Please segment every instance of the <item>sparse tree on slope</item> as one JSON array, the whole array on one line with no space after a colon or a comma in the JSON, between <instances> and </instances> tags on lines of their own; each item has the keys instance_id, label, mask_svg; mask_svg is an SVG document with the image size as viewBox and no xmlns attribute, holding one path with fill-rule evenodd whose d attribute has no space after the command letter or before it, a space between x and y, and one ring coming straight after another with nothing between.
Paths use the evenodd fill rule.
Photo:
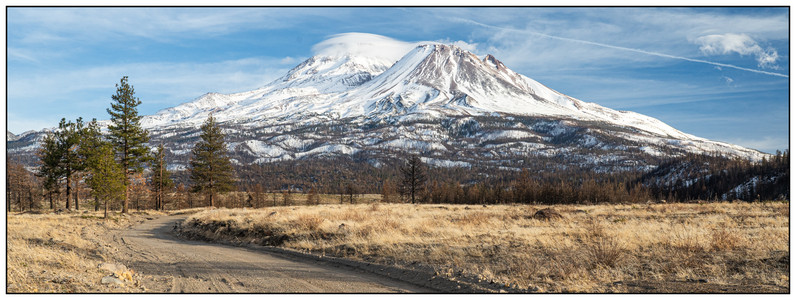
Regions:
<instances>
[{"instance_id":1,"label":"sparse tree on slope","mask_svg":"<svg viewBox=\"0 0 796 300\"><path fill-rule=\"evenodd\" d=\"M149 139L148 132L141 127L140 122L141 116L138 115L137 106L141 104L140 100L134 96L134 88L128 84L128 76L123 76L120 83L116 85L116 94L112 95L112 100L111 107L107 111L111 117L112 124L107 127L110 133L110 138L121 165L126 174L125 185L127 188L130 182L128 176L142 171L142 164L148 160L148 150L145 146ZM122 213L127 213L129 200L129 191L126 189L122 209Z\"/></svg>"},{"instance_id":2,"label":"sparse tree on slope","mask_svg":"<svg viewBox=\"0 0 796 300\"><path fill-rule=\"evenodd\" d=\"M394 201L394 196L396 193L396 189L394 185L391 181L387 180L383 180L381 191L381 201L386 203L390 203Z\"/></svg>"},{"instance_id":3,"label":"sparse tree on slope","mask_svg":"<svg viewBox=\"0 0 796 300\"><path fill-rule=\"evenodd\" d=\"M307 195L307 204L310 205L317 205L320 203L320 199L316 189L314 185L312 185Z\"/></svg>"},{"instance_id":4,"label":"sparse tree on slope","mask_svg":"<svg viewBox=\"0 0 796 300\"><path fill-rule=\"evenodd\" d=\"M210 206L214 206L214 194L220 192L233 191L233 171L230 160L227 153L227 149L221 129L216 123L211 114L201 128L202 131L200 135L201 139L192 150L192 156L190 160L190 177L193 183L192 191L197 192L206 192Z\"/></svg>"},{"instance_id":5,"label":"sparse tree on slope","mask_svg":"<svg viewBox=\"0 0 796 300\"><path fill-rule=\"evenodd\" d=\"M22 211L27 207L32 210L34 205L32 199L32 195L36 188L36 181L31 177L31 173L25 169L23 165L8 158L6 160L6 203L8 212L12 211L12 206L16 205L19 210Z\"/></svg>"},{"instance_id":6,"label":"sparse tree on slope","mask_svg":"<svg viewBox=\"0 0 796 300\"><path fill-rule=\"evenodd\" d=\"M400 169L403 176L401 186L402 193L409 197L412 204L416 204L416 198L424 186L426 181L425 166L417 155L412 155Z\"/></svg>"}]
</instances>

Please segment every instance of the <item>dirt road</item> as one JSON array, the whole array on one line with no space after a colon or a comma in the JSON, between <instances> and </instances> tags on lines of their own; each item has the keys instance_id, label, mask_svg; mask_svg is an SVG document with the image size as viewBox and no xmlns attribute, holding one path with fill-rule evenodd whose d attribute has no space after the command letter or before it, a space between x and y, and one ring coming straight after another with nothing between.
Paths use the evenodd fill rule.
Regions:
<instances>
[{"instance_id":1,"label":"dirt road","mask_svg":"<svg viewBox=\"0 0 796 300\"><path fill-rule=\"evenodd\" d=\"M174 223L187 217L178 215L157 217L135 226L112 237L115 243L119 244L119 252L114 255L119 261L139 274L140 280L148 292L183 293L389 293L414 292L427 293L436 291L349 268L315 261L304 261L298 258L238 247L183 240L173 235L172 230Z\"/></svg>"}]
</instances>

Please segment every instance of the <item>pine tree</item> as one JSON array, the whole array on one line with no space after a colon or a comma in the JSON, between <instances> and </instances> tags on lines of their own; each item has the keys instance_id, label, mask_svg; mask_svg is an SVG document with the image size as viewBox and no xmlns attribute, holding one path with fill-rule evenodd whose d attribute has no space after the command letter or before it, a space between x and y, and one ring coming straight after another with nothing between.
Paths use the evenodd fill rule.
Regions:
<instances>
[{"instance_id":1,"label":"pine tree","mask_svg":"<svg viewBox=\"0 0 796 300\"><path fill-rule=\"evenodd\" d=\"M78 156L84 164L85 169L88 170L88 162L91 156L95 155L97 151L103 144L107 143L102 135L101 130L95 118L93 120L85 125L81 131L78 152ZM95 195L94 200L94 207L95 211L99 211L100 201Z\"/></svg>"},{"instance_id":2,"label":"pine tree","mask_svg":"<svg viewBox=\"0 0 796 300\"><path fill-rule=\"evenodd\" d=\"M425 171L425 166L417 155L412 155L400 169L403 178L401 184L401 189L403 194L409 197L412 204L416 204L416 198L425 185L426 178Z\"/></svg>"},{"instance_id":3,"label":"pine tree","mask_svg":"<svg viewBox=\"0 0 796 300\"><path fill-rule=\"evenodd\" d=\"M70 209L70 201L69 197L72 193L72 188L73 178L77 188L79 181L75 176L86 167L79 154L79 146L83 129L83 123L82 118L78 118L76 122L68 121L63 117L59 124L59 129L56 133L57 142L61 155L60 162L66 182L66 209ZM78 194L74 192L75 209L79 209Z\"/></svg>"},{"instance_id":4,"label":"pine tree","mask_svg":"<svg viewBox=\"0 0 796 300\"><path fill-rule=\"evenodd\" d=\"M163 210L165 207L164 197L163 196L166 190L170 189L175 185L170 177L170 172L166 168L166 164L164 156L165 152L163 144L161 142L155 153L154 158L150 163L151 174L150 177L150 186L155 198L155 210Z\"/></svg>"},{"instance_id":5,"label":"pine tree","mask_svg":"<svg viewBox=\"0 0 796 300\"><path fill-rule=\"evenodd\" d=\"M110 144L104 143L95 149L94 154L90 156L86 163L89 174L87 181L92 190L93 195L98 199L104 202L105 218L107 218L108 206L108 202L123 198L126 189L125 182L126 178L124 170L114 159L114 150Z\"/></svg>"},{"instance_id":6,"label":"pine tree","mask_svg":"<svg viewBox=\"0 0 796 300\"><path fill-rule=\"evenodd\" d=\"M50 132L44 136L41 146L38 153L39 161L39 168L36 174L36 176L43 178L43 187L47 190L50 203L50 209L57 209L56 203L53 199L53 194L59 194L59 184L61 179L65 173L61 160L63 154L63 150L60 146L56 132Z\"/></svg>"},{"instance_id":7,"label":"pine tree","mask_svg":"<svg viewBox=\"0 0 796 300\"><path fill-rule=\"evenodd\" d=\"M126 177L142 171L142 164L148 160L148 150L145 146L149 139L148 132L141 127L140 122L141 116L138 115L137 106L141 104L140 100L134 96L134 88L128 84L128 76L123 76L120 83L116 85L116 94L112 95L112 100L111 107L107 111L111 117L112 124L107 127L110 133L110 138L123 170L125 170ZM129 200L129 192L126 188L122 209L122 213L127 213ZM125 178L125 187L129 186L129 178Z\"/></svg>"},{"instance_id":8,"label":"pine tree","mask_svg":"<svg viewBox=\"0 0 796 300\"><path fill-rule=\"evenodd\" d=\"M80 132L82 129L82 119L78 119L78 123L68 122L62 118L56 131L46 135L42 142L42 146L39 151L40 168L37 176L44 178L44 184L51 196L53 191L58 189L61 179L65 179L66 183L66 209L71 209L69 196L72 194L72 182L73 176L84 168L83 164L77 155L80 138ZM77 196L75 202L77 206ZM53 202L50 207L54 207Z\"/></svg>"},{"instance_id":9,"label":"pine tree","mask_svg":"<svg viewBox=\"0 0 796 300\"><path fill-rule=\"evenodd\" d=\"M233 170L227 153L227 149L221 129L216 123L211 114L206 121L201 127L202 131L200 135L201 139L192 150L192 156L190 160L190 177L193 183L192 191L197 192L206 192L210 206L214 206L214 194L220 192L233 191Z\"/></svg>"}]
</instances>

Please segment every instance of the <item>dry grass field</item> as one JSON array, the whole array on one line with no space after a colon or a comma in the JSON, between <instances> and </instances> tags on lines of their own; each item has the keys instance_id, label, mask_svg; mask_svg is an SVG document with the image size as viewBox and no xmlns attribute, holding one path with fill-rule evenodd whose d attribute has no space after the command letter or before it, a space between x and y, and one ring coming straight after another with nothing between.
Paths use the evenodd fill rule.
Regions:
<instances>
[{"instance_id":1,"label":"dry grass field","mask_svg":"<svg viewBox=\"0 0 796 300\"><path fill-rule=\"evenodd\" d=\"M7 293L78 293L101 292L144 292L136 283L134 270L114 270L102 267L104 263L115 264L112 258L115 250L108 241L101 239L109 236L108 232L125 228L142 220L150 213L136 213L131 215L121 216L115 214L107 220L102 220L102 213L86 212L76 213L50 214L8 213L7 218ZM124 284L102 284L102 278L111 275L122 279Z\"/></svg>"},{"instance_id":2,"label":"dry grass field","mask_svg":"<svg viewBox=\"0 0 796 300\"><path fill-rule=\"evenodd\" d=\"M216 209L197 213L183 222L183 229L200 238L279 246L320 254L345 257L403 267L432 269L442 276L499 283L520 289L539 292L639 292L634 287L649 285L657 288L648 292L787 292L789 288L789 203L734 203L565 206L552 206L561 217L543 218L536 212L549 207L529 205L507 205L487 206L379 204L300 206L254 209Z\"/></svg>"}]
</instances>

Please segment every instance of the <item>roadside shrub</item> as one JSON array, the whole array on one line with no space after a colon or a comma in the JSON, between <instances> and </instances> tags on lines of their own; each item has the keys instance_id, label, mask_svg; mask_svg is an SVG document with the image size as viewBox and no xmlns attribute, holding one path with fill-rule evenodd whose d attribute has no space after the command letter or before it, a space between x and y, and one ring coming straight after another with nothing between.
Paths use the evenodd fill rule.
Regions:
<instances>
[{"instance_id":1,"label":"roadside shrub","mask_svg":"<svg viewBox=\"0 0 796 300\"><path fill-rule=\"evenodd\" d=\"M297 217L293 222L293 224L296 228L309 231L314 231L318 230L320 226L323 222L323 218L319 216L315 215L302 214Z\"/></svg>"}]
</instances>

